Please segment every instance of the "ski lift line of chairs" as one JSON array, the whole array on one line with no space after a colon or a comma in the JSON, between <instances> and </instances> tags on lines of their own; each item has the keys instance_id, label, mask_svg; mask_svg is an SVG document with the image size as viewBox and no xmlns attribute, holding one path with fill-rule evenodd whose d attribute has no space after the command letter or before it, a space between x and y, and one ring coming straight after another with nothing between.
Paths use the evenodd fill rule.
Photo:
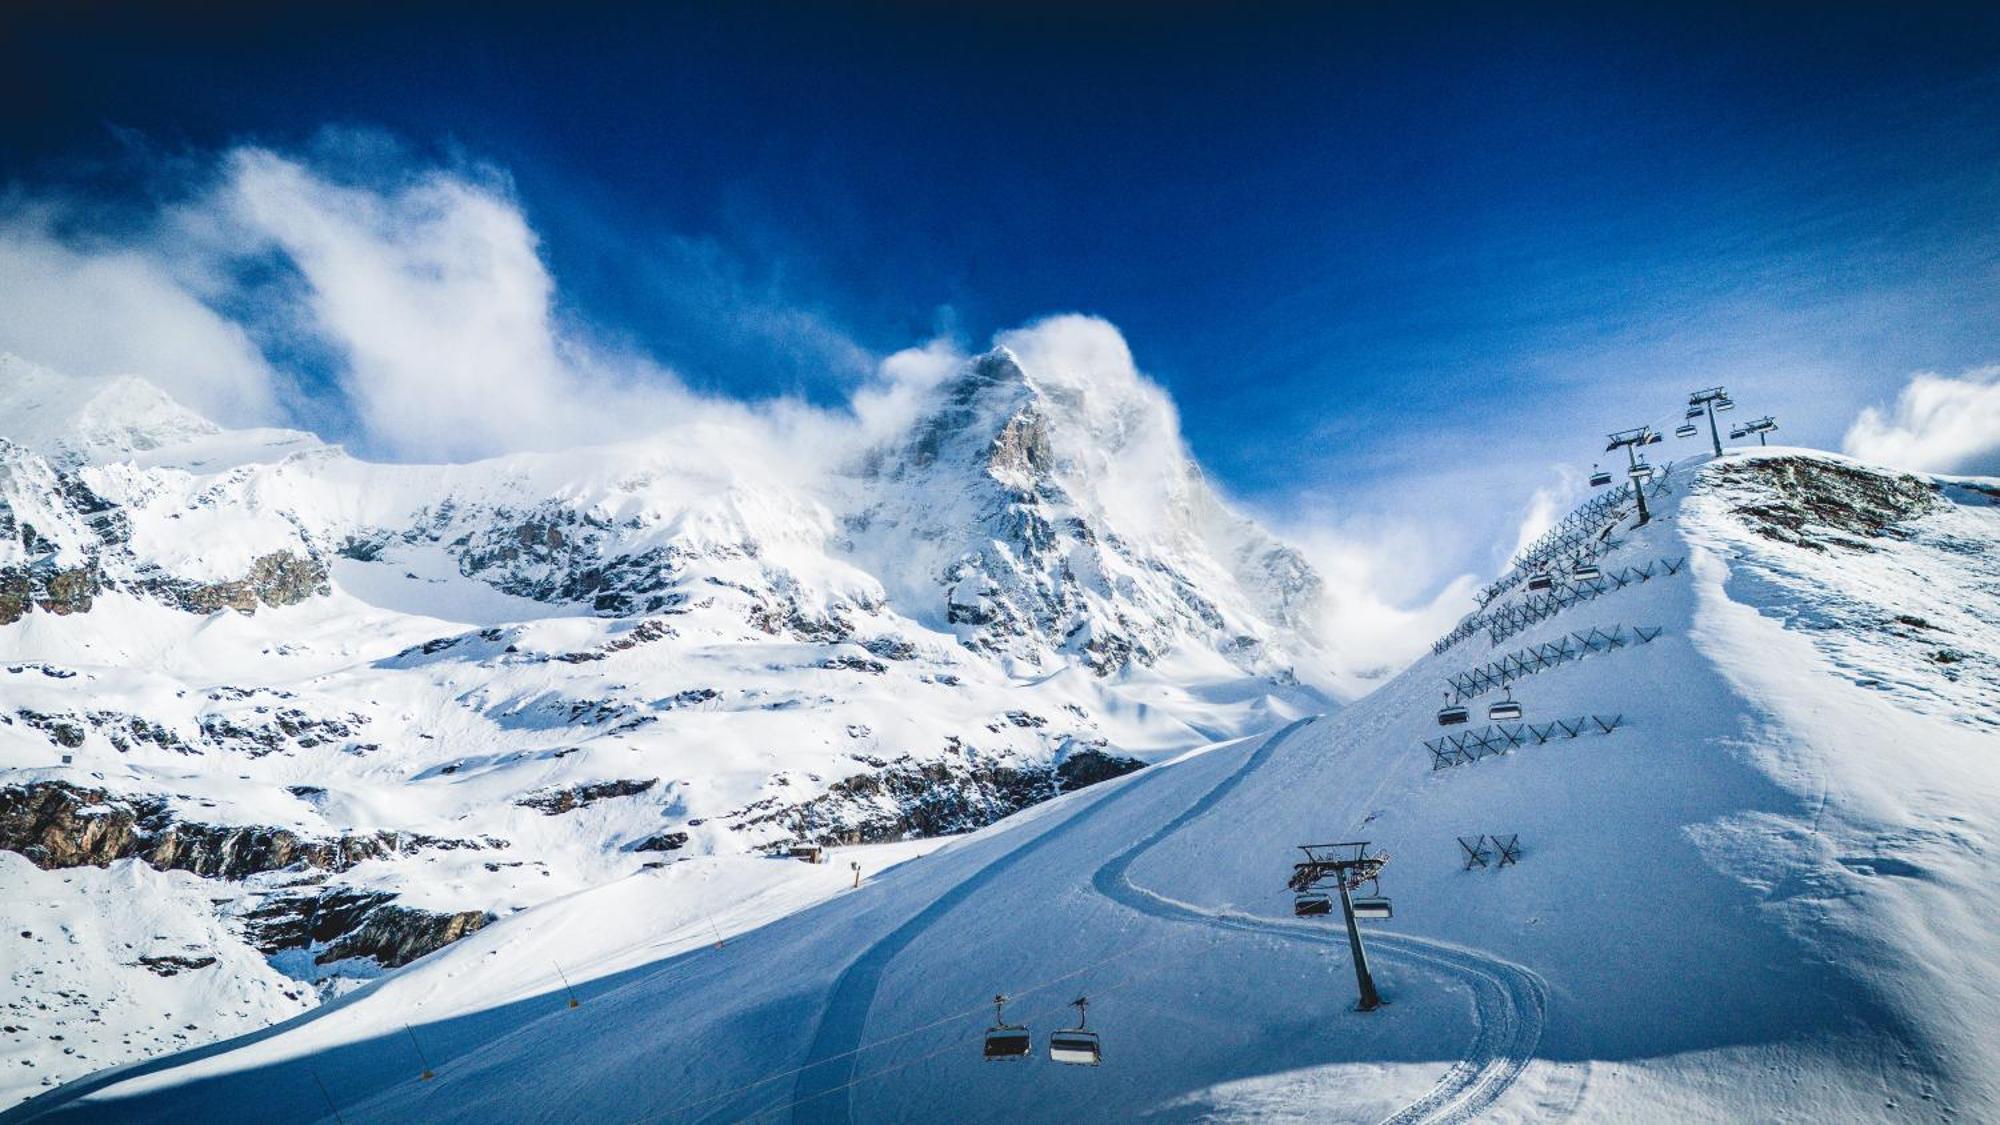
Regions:
<instances>
[{"instance_id":1,"label":"ski lift line of chairs","mask_svg":"<svg viewBox=\"0 0 2000 1125\"><path fill-rule=\"evenodd\" d=\"M1049 1057L1052 1061L1073 1065L1100 1066L1102 1054L1099 1034L1087 1028L1086 1012L1089 1001L1087 996L1081 996L1069 1003L1079 1011L1076 1027L1057 1030L1048 1037ZM1027 1058L1033 1054L1032 1034L1027 1026L1007 1023L1004 1013L1005 995L996 995L994 999L996 1023L986 1031L983 1043L983 1057L989 1061L1009 1061Z\"/></svg>"},{"instance_id":2,"label":"ski lift line of chairs","mask_svg":"<svg viewBox=\"0 0 2000 1125\"><path fill-rule=\"evenodd\" d=\"M857 1043L848 1049L761 1075L740 1085L684 1102L660 1113L637 1119L632 1125L681 1120L702 1108L799 1075L837 1060L861 1055L886 1045L978 1017L992 1006L993 1001L985 1001L944 1014L927 1022ZM1043 991L1124 960L1139 956L1177 937L1172 928L1162 927L1150 936L1120 947L1103 957L1060 974L1023 985L1016 990L1012 999ZM854 1086L929 1059L965 1050L965 1038L954 1036L935 1049L874 1072L859 1075L840 1089ZM1111 984L1098 983L1091 988L1094 995L1115 992L1141 982L1141 977L1129 972ZM757 1116L768 1116L800 1103L790 1101L761 1111ZM834 1090L821 1090L809 1099L831 1094ZM1043 1014L1061 1009L1041 1008Z\"/></svg>"},{"instance_id":3,"label":"ski lift line of chairs","mask_svg":"<svg viewBox=\"0 0 2000 1125\"><path fill-rule=\"evenodd\" d=\"M1383 920L1394 918L1391 900L1384 895L1350 896L1350 904L1356 919ZM1294 906L1295 916L1302 917L1330 916L1333 912L1334 896L1318 891L1299 892L1295 897Z\"/></svg>"}]
</instances>

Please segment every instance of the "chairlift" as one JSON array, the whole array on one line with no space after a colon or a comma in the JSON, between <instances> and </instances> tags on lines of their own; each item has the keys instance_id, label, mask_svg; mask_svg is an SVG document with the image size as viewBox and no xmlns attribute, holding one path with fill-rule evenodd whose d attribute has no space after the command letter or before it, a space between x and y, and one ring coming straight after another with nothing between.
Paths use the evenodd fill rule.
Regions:
<instances>
[{"instance_id":1,"label":"chairlift","mask_svg":"<svg viewBox=\"0 0 2000 1125\"><path fill-rule=\"evenodd\" d=\"M1654 467L1644 460L1640 460L1631 466L1627 474L1635 481L1641 482L1649 480L1655 475Z\"/></svg>"},{"instance_id":2,"label":"chairlift","mask_svg":"<svg viewBox=\"0 0 2000 1125\"><path fill-rule=\"evenodd\" d=\"M1449 703L1450 697L1447 693L1447 705L1439 710L1437 714L1437 721L1440 726L1446 726L1464 724L1469 720L1469 710L1462 704Z\"/></svg>"},{"instance_id":3,"label":"chairlift","mask_svg":"<svg viewBox=\"0 0 2000 1125\"><path fill-rule=\"evenodd\" d=\"M1393 917L1393 913L1390 899L1379 896L1364 896L1351 898L1351 906L1356 919L1389 919Z\"/></svg>"},{"instance_id":4,"label":"chairlift","mask_svg":"<svg viewBox=\"0 0 2000 1125\"><path fill-rule=\"evenodd\" d=\"M1675 431L1676 436L1680 438L1690 438L1696 436L1697 432L1697 427L1691 423L1686 423L1677 427Z\"/></svg>"},{"instance_id":5,"label":"chairlift","mask_svg":"<svg viewBox=\"0 0 2000 1125\"><path fill-rule=\"evenodd\" d=\"M1588 481L1592 487L1602 487L1610 484L1613 478L1609 471L1593 466L1593 470Z\"/></svg>"},{"instance_id":6,"label":"chairlift","mask_svg":"<svg viewBox=\"0 0 2000 1125\"><path fill-rule=\"evenodd\" d=\"M1642 444L1650 445L1651 444L1659 444L1664 440L1662 435L1656 431L1648 433L1645 440Z\"/></svg>"},{"instance_id":7,"label":"chairlift","mask_svg":"<svg viewBox=\"0 0 2000 1125\"><path fill-rule=\"evenodd\" d=\"M1731 429L1730 436L1731 440L1737 440L1748 436L1750 432L1746 427L1736 427Z\"/></svg>"},{"instance_id":8,"label":"chairlift","mask_svg":"<svg viewBox=\"0 0 2000 1125\"><path fill-rule=\"evenodd\" d=\"M1085 1029L1088 998L1081 996L1071 1003L1079 1011L1079 1024L1074 1028L1057 1030L1049 1036L1049 1056L1052 1061L1076 1065L1098 1066L1101 1062L1101 1047L1097 1033Z\"/></svg>"},{"instance_id":9,"label":"chairlift","mask_svg":"<svg viewBox=\"0 0 2000 1125\"><path fill-rule=\"evenodd\" d=\"M1601 569L1593 563L1580 560L1571 567L1571 576L1574 581L1580 582L1598 579L1602 577Z\"/></svg>"},{"instance_id":10,"label":"chairlift","mask_svg":"<svg viewBox=\"0 0 2000 1125\"><path fill-rule=\"evenodd\" d=\"M1002 1061L1028 1057L1032 1052L1031 1034L1025 1026L1008 1024L1004 1018L1004 1006L1006 999L1004 995L996 995L994 999L996 1007L996 1024L987 1030L984 1041L983 1056L987 1061Z\"/></svg>"},{"instance_id":11,"label":"chairlift","mask_svg":"<svg viewBox=\"0 0 2000 1125\"><path fill-rule=\"evenodd\" d=\"M1533 574L1527 579L1526 588L1531 591L1549 590L1554 584L1553 575L1547 572L1538 572Z\"/></svg>"},{"instance_id":12,"label":"chairlift","mask_svg":"<svg viewBox=\"0 0 2000 1125\"><path fill-rule=\"evenodd\" d=\"M1714 409L1718 411L1726 411L1734 409L1735 405L1732 400L1726 397L1715 399L1714 405Z\"/></svg>"},{"instance_id":13,"label":"chairlift","mask_svg":"<svg viewBox=\"0 0 2000 1125\"><path fill-rule=\"evenodd\" d=\"M1705 413L1704 407L1698 406L1691 406L1686 409L1685 418L1691 421L1703 417Z\"/></svg>"},{"instance_id":14,"label":"chairlift","mask_svg":"<svg viewBox=\"0 0 2000 1125\"><path fill-rule=\"evenodd\" d=\"M1294 908L1295 916L1302 917L1323 916L1332 913L1332 901L1326 893L1315 891L1306 891L1295 895Z\"/></svg>"},{"instance_id":15,"label":"chairlift","mask_svg":"<svg viewBox=\"0 0 2000 1125\"><path fill-rule=\"evenodd\" d=\"M1506 699L1490 704L1488 710L1488 721L1517 721L1523 716L1523 709L1520 703L1512 699L1511 688L1507 688Z\"/></svg>"}]
</instances>

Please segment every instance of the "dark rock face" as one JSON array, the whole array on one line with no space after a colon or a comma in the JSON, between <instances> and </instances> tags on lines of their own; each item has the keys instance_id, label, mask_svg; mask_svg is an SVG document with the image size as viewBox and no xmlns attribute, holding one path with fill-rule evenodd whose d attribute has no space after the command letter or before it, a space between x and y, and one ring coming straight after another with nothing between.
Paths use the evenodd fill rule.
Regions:
<instances>
[{"instance_id":1,"label":"dark rock face","mask_svg":"<svg viewBox=\"0 0 2000 1125\"><path fill-rule=\"evenodd\" d=\"M260 605L277 607L296 604L310 597L330 595L327 567L319 560L282 550L256 558L244 578L225 582L204 584L172 579L154 579L140 586L185 611L206 614L225 608L251 615Z\"/></svg>"},{"instance_id":2,"label":"dark rock face","mask_svg":"<svg viewBox=\"0 0 2000 1125\"><path fill-rule=\"evenodd\" d=\"M422 847L477 847L480 843L390 832L314 840L280 828L220 826L175 820L164 799L126 796L55 782L0 788L0 848L16 851L44 869L102 865L133 856L160 870L183 870L209 878L234 879L292 868L338 873L371 858L407 853ZM368 956L389 967L405 964L486 925L493 917L482 911L439 913L393 905L394 894L318 886L323 874L273 898L243 917L247 937L264 953L326 944L316 962ZM216 958L141 957L139 963L164 976L208 966Z\"/></svg>"},{"instance_id":3,"label":"dark rock face","mask_svg":"<svg viewBox=\"0 0 2000 1125\"><path fill-rule=\"evenodd\" d=\"M507 593L546 602L586 602L599 614L618 616L659 611L675 603L674 587L686 566L683 549L672 545L629 555L617 552L618 526L592 513L583 513L555 503L530 512L493 511L488 528L464 535L450 543L464 576L478 578ZM754 555L754 548L746 545L724 552Z\"/></svg>"},{"instance_id":4,"label":"dark rock face","mask_svg":"<svg viewBox=\"0 0 2000 1125\"><path fill-rule=\"evenodd\" d=\"M384 903L370 911L358 927L344 934L314 960L320 964L351 957L369 957L386 967L398 967L452 943L482 928L493 920L493 915L480 911L437 913Z\"/></svg>"},{"instance_id":5,"label":"dark rock face","mask_svg":"<svg viewBox=\"0 0 2000 1125\"><path fill-rule=\"evenodd\" d=\"M179 870L210 878L241 879L254 874L296 867L341 872L367 859L407 853L423 847L475 847L475 842L392 832L314 839L280 828L260 826L227 826L177 820L161 798L115 796L104 790L79 787L60 782L41 782L30 785L0 787L0 849L15 851L44 869L105 865L133 856L160 870Z\"/></svg>"},{"instance_id":6,"label":"dark rock face","mask_svg":"<svg viewBox=\"0 0 2000 1125\"><path fill-rule=\"evenodd\" d=\"M23 709L16 712L16 716L25 724L40 731L53 742L62 747L73 749L83 745L87 732L83 725L76 721L74 715L54 715Z\"/></svg>"},{"instance_id":7,"label":"dark rock face","mask_svg":"<svg viewBox=\"0 0 2000 1125\"><path fill-rule=\"evenodd\" d=\"M655 786L659 779L626 779L584 784L532 793L517 800L516 805L534 809L548 815L558 815L603 799L635 795L646 792Z\"/></svg>"},{"instance_id":8,"label":"dark rock face","mask_svg":"<svg viewBox=\"0 0 2000 1125\"><path fill-rule=\"evenodd\" d=\"M1785 457L1721 463L1711 470L1720 487L1752 489L1752 495L1731 509L1762 536L1820 552L1830 545L1868 551L1866 539L1907 537L1896 525L1927 513L1946 503L1932 486L1913 476L1888 474L1814 459Z\"/></svg>"},{"instance_id":9,"label":"dark rock face","mask_svg":"<svg viewBox=\"0 0 2000 1125\"><path fill-rule=\"evenodd\" d=\"M1108 754L1096 749L1086 749L1067 755L1056 768L1058 788L1063 792L1070 792L1119 777L1142 768L1144 763L1129 757Z\"/></svg>"},{"instance_id":10,"label":"dark rock face","mask_svg":"<svg viewBox=\"0 0 2000 1125\"><path fill-rule=\"evenodd\" d=\"M824 795L798 804L773 808L769 802L747 809L732 831L779 825L791 834L774 847L803 842L831 845L883 842L969 832L1053 797L1140 769L1144 763L1091 748L1070 753L1059 765L1018 765L977 756L954 746L943 759L922 763L906 757L834 783Z\"/></svg>"},{"instance_id":11,"label":"dark rock face","mask_svg":"<svg viewBox=\"0 0 2000 1125\"><path fill-rule=\"evenodd\" d=\"M482 928L494 918L483 911L440 913L393 905L394 894L342 888L308 889L272 899L244 916L246 935L258 950L269 955L293 948L325 947L313 958L318 965L352 957L370 957L386 967L399 967Z\"/></svg>"},{"instance_id":12,"label":"dark rock face","mask_svg":"<svg viewBox=\"0 0 2000 1125\"><path fill-rule=\"evenodd\" d=\"M169 977L177 975L182 972L202 969L217 963L217 958L212 956L192 957L173 955L147 956L141 955L136 963L161 977Z\"/></svg>"},{"instance_id":13,"label":"dark rock face","mask_svg":"<svg viewBox=\"0 0 2000 1125\"><path fill-rule=\"evenodd\" d=\"M86 612L92 607L94 596L103 589L103 578L93 562L79 567L61 568L46 565L0 568L0 625L11 624L33 610L61 615Z\"/></svg>"},{"instance_id":14,"label":"dark rock face","mask_svg":"<svg viewBox=\"0 0 2000 1125\"><path fill-rule=\"evenodd\" d=\"M660 852L678 850L684 847L690 839L689 834L684 832L667 832L653 835L634 844L631 850Z\"/></svg>"}]
</instances>

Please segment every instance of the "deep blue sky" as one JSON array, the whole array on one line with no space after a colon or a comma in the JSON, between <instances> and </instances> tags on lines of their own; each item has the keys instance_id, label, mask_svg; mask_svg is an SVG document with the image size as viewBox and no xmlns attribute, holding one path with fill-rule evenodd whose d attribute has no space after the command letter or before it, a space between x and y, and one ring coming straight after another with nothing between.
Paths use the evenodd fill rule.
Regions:
<instances>
[{"instance_id":1,"label":"deep blue sky","mask_svg":"<svg viewBox=\"0 0 2000 1125\"><path fill-rule=\"evenodd\" d=\"M0 15L0 154L9 181L115 194L145 191L119 153L212 151L244 139L297 148L328 123L383 129L429 154L463 153L509 170L572 314L637 342L700 385L730 393L838 396L855 374L799 342L728 329L718 292L811 312L878 354L951 326L972 343L1043 313L1080 310L1111 319L1179 402L1195 452L1230 489L1268 511L1321 506L1358 521L1415 501L1466 527L1482 553L1553 462L1591 460L1590 434L1664 415L1687 386L1727 380L1748 407L1778 410L1791 440L1834 446L1859 405L1890 400L1912 370L1955 371L2000 359L1992 333L2000 301L2000 8L1791 6L1750 11L1427 8L1333 4L1241 10L1017 4L984 16L900 6L728 6L674 15L647 7L543 10L488 4L421 9L357 4L344 15L243 7L149 16L94 6L87 15Z\"/></svg>"}]
</instances>

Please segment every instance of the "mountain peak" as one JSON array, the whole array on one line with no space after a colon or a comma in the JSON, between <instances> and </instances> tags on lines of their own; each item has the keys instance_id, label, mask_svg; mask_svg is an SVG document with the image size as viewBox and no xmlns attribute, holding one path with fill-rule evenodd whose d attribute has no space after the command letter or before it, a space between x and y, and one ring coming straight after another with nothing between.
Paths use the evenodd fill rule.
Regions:
<instances>
[{"instance_id":1,"label":"mountain peak","mask_svg":"<svg viewBox=\"0 0 2000 1125\"><path fill-rule=\"evenodd\" d=\"M222 432L216 424L178 402L158 386L136 375L81 377L62 374L10 354L0 354L0 436L49 456L65 460L106 460L176 445Z\"/></svg>"}]
</instances>

